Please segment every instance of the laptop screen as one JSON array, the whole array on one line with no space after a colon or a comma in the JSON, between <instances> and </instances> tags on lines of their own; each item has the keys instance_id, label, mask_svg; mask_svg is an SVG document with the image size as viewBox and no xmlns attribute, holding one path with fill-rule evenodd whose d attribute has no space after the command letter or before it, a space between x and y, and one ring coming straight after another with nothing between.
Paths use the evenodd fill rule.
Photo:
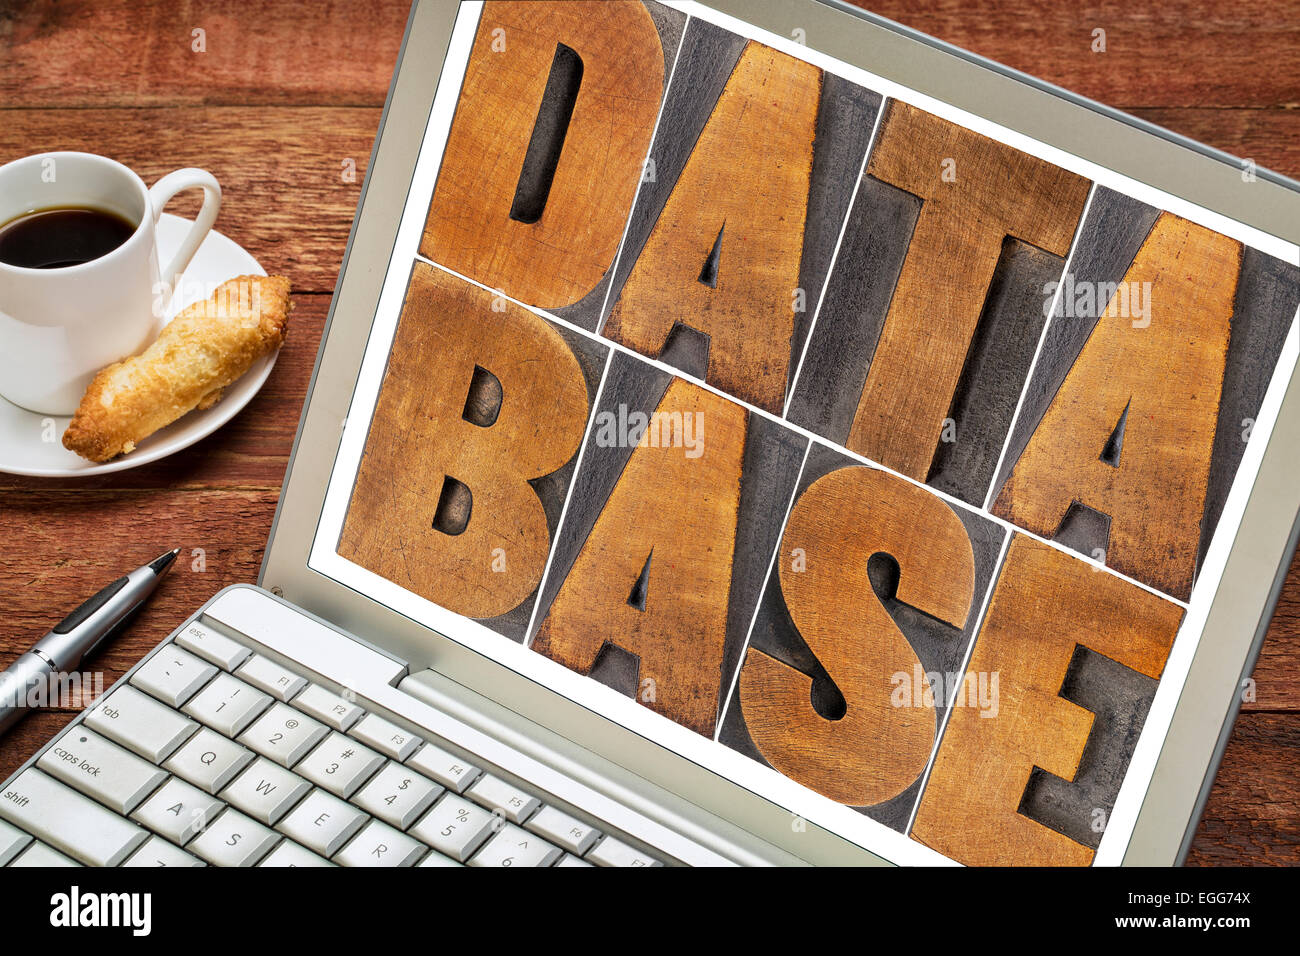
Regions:
<instances>
[{"instance_id":1,"label":"laptop screen","mask_svg":"<svg viewBox=\"0 0 1300 956\"><path fill-rule=\"evenodd\" d=\"M463 2L433 104L311 553L311 567L789 809L895 862L1086 864L1120 860L1300 345L1297 247L817 52L693 2Z\"/></svg>"}]
</instances>

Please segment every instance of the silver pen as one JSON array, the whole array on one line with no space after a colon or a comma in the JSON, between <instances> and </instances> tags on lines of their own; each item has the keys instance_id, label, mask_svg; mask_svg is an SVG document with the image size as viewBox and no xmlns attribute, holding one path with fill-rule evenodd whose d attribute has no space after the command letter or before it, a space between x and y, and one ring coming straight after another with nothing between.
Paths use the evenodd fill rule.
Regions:
<instances>
[{"instance_id":1,"label":"silver pen","mask_svg":"<svg viewBox=\"0 0 1300 956\"><path fill-rule=\"evenodd\" d=\"M109 584L73 611L0 675L0 733L4 733L31 709L28 705L33 689L59 675L75 670L88 657L136 611L154 591L178 554L178 548L161 555L152 562Z\"/></svg>"}]
</instances>

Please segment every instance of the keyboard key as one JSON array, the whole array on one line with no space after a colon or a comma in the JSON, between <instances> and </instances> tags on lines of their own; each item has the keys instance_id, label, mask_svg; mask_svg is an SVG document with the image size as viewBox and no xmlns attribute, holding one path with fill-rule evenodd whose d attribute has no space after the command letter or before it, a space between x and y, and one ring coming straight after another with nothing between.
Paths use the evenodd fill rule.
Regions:
<instances>
[{"instance_id":1,"label":"keyboard key","mask_svg":"<svg viewBox=\"0 0 1300 956\"><path fill-rule=\"evenodd\" d=\"M288 840L284 840L257 865L261 867L300 868L311 867L333 867L335 864Z\"/></svg>"},{"instance_id":2,"label":"keyboard key","mask_svg":"<svg viewBox=\"0 0 1300 956\"><path fill-rule=\"evenodd\" d=\"M4 866L32 841L32 837L0 819L0 867Z\"/></svg>"},{"instance_id":3,"label":"keyboard key","mask_svg":"<svg viewBox=\"0 0 1300 956\"><path fill-rule=\"evenodd\" d=\"M39 759L37 767L124 815L129 813L167 778L167 773L80 725L73 725Z\"/></svg>"},{"instance_id":4,"label":"keyboard key","mask_svg":"<svg viewBox=\"0 0 1300 956\"><path fill-rule=\"evenodd\" d=\"M367 714L358 721L350 731L351 735L375 748L388 756L404 762L422 743L421 738L409 733L375 714Z\"/></svg>"},{"instance_id":5,"label":"keyboard key","mask_svg":"<svg viewBox=\"0 0 1300 956\"><path fill-rule=\"evenodd\" d=\"M223 789L255 756L247 749L207 728L202 728L165 763L164 767L198 787L214 794Z\"/></svg>"},{"instance_id":6,"label":"keyboard key","mask_svg":"<svg viewBox=\"0 0 1300 956\"><path fill-rule=\"evenodd\" d=\"M347 799L385 763L384 758L376 752L337 732L331 732L328 737L295 768L299 774L336 795Z\"/></svg>"},{"instance_id":7,"label":"keyboard key","mask_svg":"<svg viewBox=\"0 0 1300 956\"><path fill-rule=\"evenodd\" d=\"M122 685L88 711L84 719L86 725L154 763L160 763L198 729L196 724L129 685Z\"/></svg>"},{"instance_id":8,"label":"keyboard key","mask_svg":"<svg viewBox=\"0 0 1300 956\"><path fill-rule=\"evenodd\" d=\"M412 835L454 860L464 863L493 832L499 820L489 812L458 795L448 793L420 820L409 830Z\"/></svg>"},{"instance_id":9,"label":"keyboard key","mask_svg":"<svg viewBox=\"0 0 1300 956\"><path fill-rule=\"evenodd\" d=\"M364 813L323 790L313 789L278 825L278 829L289 837L328 858L339 850L348 839L356 833L367 819Z\"/></svg>"},{"instance_id":10,"label":"keyboard key","mask_svg":"<svg viewBox=\"0 0 1300 956\"><path fill-rule=\"evenodd\" d=\"M555 868L564 867L583 867L590 868L594 865L571 854L565 854L559 861L554 864Z\"/></svg>"},{"instance_id":11,"label":"keyboard key","mask_svg":"<svg viewBox=\"0 0 1300 956\"><path fill-rule=\"evenodd\" d=\"M293 706L322 721L337 731L347 731L365 712L360 706L337 695L316 684L310 684L292 700Z\"/></svg>"},{"instance_id":12,"label":"keyboard key","mask_svg":"<svg viewBox=\"0 0 1300 956\"><path fill-rule=\"evenodd\" d=\"M427 775L448 789L461 794L481 773L479 768L431 743L427 743L407 761L407 765Z\"/></svg>"},{"instance_id":13,"label":"keyboard key","mask_svg":"<svg viewBox=\"0 0 1300 956\"><path fill-rule=\"evenodd\" d=\"M148 832L34 768L27 768L0 792L0 817L24 831L89 865L98 866L116 866L147 840Z\"/></svg>"},{"instance_id":14,"label":"keyboard key","mask_svg":"<svg viewBox=\"0 0 1300 956\"><path fill-rule=\"evenodd\" d=\"M221 798L249 814L262 823L273 825L311 788L307 782L291 772L261 757L257 757L227 788L220 793Z\"/></svg>"},{"instance_id":15,"label":"keyboard key","mask_svg":"<svg viewBox=\"0 0 1300 956\"><path fill-rule=\"evenodd\" d=\"M175 639L176 643L226 671L232 671L251 655L250 650L232 639L204 625L195 622L186 627Z\"/></svg>"},{"instance_id":16,"label":"keyboard key","mask_svg":"<svg viewBox=\"0 0 1300 956\"><path fill-rule=\"evenodd\" d=\"M341 865L352 867L412 867L426 852L427 848L410 837L378 820L370 820L355 838L332 858Z\"/></svg>"},{"instance_id":17,"label":"keyboard key","mask_svg":"<svg viewBox=\"0 0 1300 956\"><path fill-rule=\"evenodd\" d=\"M251 866L264 856L280 837L275 832L234 810L229 808L191 842L188 849L213 865L229 867Z\"/></svg>"},{"instance_id":18,"label":"keyboard key","mask_svg":"<svg viewBox=\"0 0 1300 956\"><path fill-rule=\"evenodd\" d=\"M549 866L561 857L562 851L537 835L507 823L496 833L469 862L470 867L540 867Z\"/></svg>"},{"instance_id":19,"label":"keyboard key","mask_svg":"<svg viewBox=\"0 0 1300 956\"><path fill-rule=\"evenodd\" d=\"M34 843L10 863L9 867L28 867L41 868L64 867L77 867L83 865L41 843Z\"/></svg>"},{"instance_id":20,"label":"keyboard key","mask_svg":"<svg viewBox=\"0 0 1300 956\"><path fill-rule=\"evenodd\" d=\"M236 672L238 676L283 702L287 701L306 686L306 679L264 656L253 654Z\"/></svg>"},{"instance_id":21,"label":"keyboard key","mask_svg":"<svg viewBox=\"0 0 1300 956\"><path fill-rule=\"evenodd\" d=\"M224 806L220 800L173 776L131 815L133 819L176 844L183 846L208 824Z\"/></svg>"},{"instance_id":22,"label":"keyboard key","mask_svg":"<svg viewBox=\"0 0 1300 956\"><path fill-rule=\"evenodd\" d=\"M258 718L238 739L241 743L284 766L291 767L304 757L328 732L327 728L317 721L284 704L275 703Z\"/></svg>"},{"instance_id":23,"label":"keyboard key","mask_svg":"<svg viewBox=\"0 0 1300 956\"><path fill-rule=\"evenodd\" d=\"M171 707L178 708L197 692L203 685L217 673L217 668L172 643L162 647L140 666L130 679L131 684L145 691Z\"/></svg>"},{"instance_id":24,"label":"keyboard key","mask_svg":"<svg viewBox=\"0 0 1300 956\"><path fill-rule=\"evenodd\" d=\"M601 835L600 831L551 806L544 806L525 823L527 828L577 856L583 856Z\"/></svg>"},{"instance_id":25,"label":"keyboard key","mask_svg":"<svg viewBox=\"0 0 1300 956\"><path fill-rule=\"evenodd\" d=\"M203 867L205 863L158 836L152 836L133 856L121 865L125 867L132 868L153 867Z\"/></svg>"},{"instance_id":26,"label":"keyboard key","mask_svg":"<svg viewBox=\"0 0 1300 956\"><path fill-rule=\"evenodd\" d=\"M600 866L615 867L645 867L662 866L661 862L618 840L607 836L585 856L588 861Z\"/></svg>"},{"instance_id":27,"label":"keyboard key","mask_svg":"<svg viewBox=\"0 0 1300 956\"><path fill-rule=\"evenodd\" d=\"M223 671L182 708L184 712L228 737L235 737L244 731L263 710L271 704L271 697Z\"/></svg>"},{"instance_id":28,"label":"keyboard key","mask_svg":"<svg viewBox=\"0 0 1300 956\"><path fill-rule=\"evenodd\" d=\"M355 804L402 830L406 830L444 791L442 787L404 766L394 762L389 762L351 799Z\"/></svg>"},{"instance_id":29,"label":"keyboard key","mask_svg":"<svg viewBox=\"0 0 1300 956\"><path fill-rule=\"evenodd\" d=\"M465 795L491 810L499 810L506 818L515 823L519 823L526 819L541 806L540 800L500 778L488 774L483 776L466 791Z\"/></svg>"},{"instance_id":30,"label":"keyboard key","mask_svg":"<svg viewBox=\"0 0 1300 956\"><path fill-rule=\"evenodd\" d=\"M417 865L417 868L428 867L448 867L457 868L462 867L465 865L453 860L441 853L436 851L430 850L420 861Z\"/></svg>"}]
</instances>

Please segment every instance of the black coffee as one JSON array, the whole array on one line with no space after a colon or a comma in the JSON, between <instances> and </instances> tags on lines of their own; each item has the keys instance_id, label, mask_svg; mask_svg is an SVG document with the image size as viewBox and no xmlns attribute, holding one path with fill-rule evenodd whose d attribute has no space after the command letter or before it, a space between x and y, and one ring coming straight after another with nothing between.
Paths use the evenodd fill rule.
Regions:
<instances>
[{"instance_id":1,"label":"black coffee","mask_svg":"<svg viewBox=\"0 0 1300 956\"><path fill-rule=\"evenodd\" d=\"M136 226L116 213L88 207L41 209L23 215L0 226L0 262L13 266L40 269L54 269L77 265L97 259L118 248L134 233Z\"/></svg>"}]
</instances>

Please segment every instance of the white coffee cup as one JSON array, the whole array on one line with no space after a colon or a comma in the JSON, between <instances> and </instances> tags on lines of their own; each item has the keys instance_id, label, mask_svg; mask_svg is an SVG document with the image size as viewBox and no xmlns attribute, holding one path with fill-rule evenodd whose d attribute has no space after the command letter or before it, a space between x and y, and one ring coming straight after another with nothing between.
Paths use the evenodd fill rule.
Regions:
<instances>
[{"instance_id":1,"label":"white coffee cup","mask_svg":"<svg viewBox=\"0 0 1300 956\"><path fill-rule=\"evenodd\" d=\"M164 176L151 189L129 168L113 160L86 152L52 152L25 157L0 167L0 225L37 210L86 207L114 213L136 226L125 243L95 260L60 268L25 268L0 262L0 396L26 409L46 415L72 415L93 375L105 366L143 350L159 333L171 292L218 216L222 190L213 175L200 169L182 169ZM160 270L155 229L165 205L178 193L191 187L204 190L203 207L172 261Z\"/></svg>"}]
</instances>

